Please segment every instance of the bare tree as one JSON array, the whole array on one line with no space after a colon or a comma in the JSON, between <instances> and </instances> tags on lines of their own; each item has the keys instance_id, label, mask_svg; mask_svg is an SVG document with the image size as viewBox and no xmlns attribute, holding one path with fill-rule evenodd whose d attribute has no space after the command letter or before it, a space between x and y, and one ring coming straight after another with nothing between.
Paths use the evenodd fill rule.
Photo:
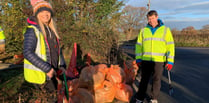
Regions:
<instances>
[{"instance_id":1,"label":"bare tree","mask_svg":"<svg viewBox=\"0 0 209 103\"><path fill-rule=\"evenodd\" d=\"M180 33L179 29L178 31L177 28L174 28L171 30L173 35L179 35Z\"/></svg>"},{"instance_id":2,"label":"bare tree","mask_svg":"<svg viewBox=\"0 0 209 103\"><path fill-rule=\"evenodd\" d=\"M131 39L129 38L133 35L131 34L135 34L134 31L137 31L138 32L140 28L144 27L146 22L146 14L147 10L146 7L134 7L129 5L127 6L123 9L123 15L121 17L120 22L120 26L122 30L125 34L126 35L126 39Z\"/></svg>"},{"instance_id":3,"label":"bare tree","mask_svg":"<svg viewBox=\"0 0 209 103\"><path fill-rule=\"evenodd\" d=\"M187 35L196 35L197 33L197 32L193 26L189 26L187 27L183 29L182 29L181 33Z\"/></svg>"},{"instance_id":4,"label":"bare tree","mask_svg":"<svg viewBox=\"0 0 209 103\"><path fill-rule=\"evenodd\" d=\"M209 34L209 23L208 25L204 25L201 30L200 29L201 34Z\"/></svg>"}]
</instances>

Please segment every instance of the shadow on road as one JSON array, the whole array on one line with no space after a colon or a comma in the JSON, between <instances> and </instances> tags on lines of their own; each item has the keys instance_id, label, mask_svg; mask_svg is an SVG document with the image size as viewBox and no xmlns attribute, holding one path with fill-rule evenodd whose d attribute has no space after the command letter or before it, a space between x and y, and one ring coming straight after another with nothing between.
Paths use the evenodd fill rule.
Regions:
<instances>
[{"instance_id":1,"label":"shadow on road","mask_svg":"<svg viewBox=\"0 0 209 103\"><path fill-rule=\"evenodd\" d=\"M209 93L209 87L208 89L209 81L208 77L209 71L209 62L208 64L209 58L209 48L176 48L175 65L172 71L171 80L172 78L172 84L174 88L174 93L171 97L177 101L179 103L208 103L209 101L208 95ZM167 72L164 72L163 75L161 92L168 93L168 85Z\"/></svg>"}]
</instances>

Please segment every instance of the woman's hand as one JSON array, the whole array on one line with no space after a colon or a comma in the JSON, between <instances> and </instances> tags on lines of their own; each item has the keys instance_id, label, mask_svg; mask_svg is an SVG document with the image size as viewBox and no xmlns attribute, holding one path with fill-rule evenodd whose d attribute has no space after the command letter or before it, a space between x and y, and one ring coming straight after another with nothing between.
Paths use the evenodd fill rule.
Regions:
<instances>
[{"instance_id":1,"label":"woman's hand","mask_svg":"<svg viewBox=\"0 0 209 103\"><path fill-rule=\"evenodd\" d=\"M53 77L54 73L54 69L52 67L51 69L47 74L48 77L51 78Z\"/></svg>"}]
</instances>

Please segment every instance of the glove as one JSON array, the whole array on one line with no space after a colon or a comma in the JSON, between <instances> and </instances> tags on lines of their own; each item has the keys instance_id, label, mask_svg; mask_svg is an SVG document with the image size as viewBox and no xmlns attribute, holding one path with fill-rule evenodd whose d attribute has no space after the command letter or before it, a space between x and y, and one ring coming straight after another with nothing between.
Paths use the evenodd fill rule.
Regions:
<instances>
[{"instance_id":1,"label":"glove","mask_svg":"<svg viewBox=\"0 0 209 103\"><path fill-rule=\"evenodd\" d=\"M136 62L137 66L140 67L141 67L142 60L141 59L137 59Z\"/></svg>"},{"instance_id":2,"label":"glove","mask_svg":"<svg viewBox=\"0 0 209 103\"><path fill-rule=\"evenodd\" d=\"M168 68L166 69L170 71L173 67L173 65L171 64L166 64L166 66L164 67Z\"/></svg>"},{"instance_id":3,"label":"glove","mask_svg":"<svg viewBox=\"0 0 209 103\"><path fill-rule=\"evenodd\" d=\"M56 70L57 78L58 79L62 81L64 81L63 73L65 73L65 70L62 66L57 72Z\"/></svg>"},{"instance_id":4,"label":"glove","mask_svg":"<svg viewBox=\"0 0 209 103\"><path fill-rule=\"evenodd\" d=\"M141 65L141 59L137 59L136 62L137 66L140 67Z\"/></svg>"},{"instance_id":5,"label":"glove","mask_svg":"<svg viewBox=\"0 0 209 103\"><path fill-rule=\"evenodd\" d=\"M139 63L136 63L139 68L141 66L141 62L137 62Z\"/></svg>"},{"instance_id":6,"label":"glove","mask_svg":"<svg viewBox=\"0 0 209 103\"><path fill-rule=\"evenodd\" d=\"M57 73L57 76L63 75L61 74L63 73L62 70L59 70L55 73Z\"/></svg>"}]
</instances>

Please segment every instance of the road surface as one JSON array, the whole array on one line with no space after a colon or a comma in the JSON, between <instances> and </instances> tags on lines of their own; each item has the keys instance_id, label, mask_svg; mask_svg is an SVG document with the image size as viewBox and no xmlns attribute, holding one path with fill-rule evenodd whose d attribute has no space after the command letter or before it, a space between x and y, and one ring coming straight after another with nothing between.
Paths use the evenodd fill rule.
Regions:
<instances>
[{"instance_id":1,"label":"road surface","mask_svg":"<svg viewBox=\"0 0 209 103\"><path fill-rule=\"evenodd\" d=\"M168 95L169 88L168 86L167 71L165 70L163 74L161 90L159 98L159 103L209 103L209 48L187 48L179 47L177 48L176 49L175 64L173 69L171 70L172 74L171 75L172 85L174 89L173 95L171 96ZM134 51L134 47L126 47L125 48L130 56L133 56ZM148 94L149 92L151 90L148 90Z\"/></svg>"}]
</instances>

